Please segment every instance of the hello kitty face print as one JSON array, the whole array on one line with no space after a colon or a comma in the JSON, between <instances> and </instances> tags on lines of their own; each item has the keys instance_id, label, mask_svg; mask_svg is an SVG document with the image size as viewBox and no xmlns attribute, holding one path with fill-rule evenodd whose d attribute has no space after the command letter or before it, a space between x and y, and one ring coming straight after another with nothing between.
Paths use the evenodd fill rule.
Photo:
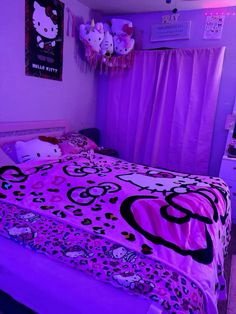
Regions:
<instances>
[{"instance_id":1,"label":"hello kitty face print","mask_svg":"<svg viewBox=\"0 0 236 314\"><path fill-rule=\"evenodd\" d=\"M169 191L180 193L186 193L188 186L194 186L209 187L209 184L198 180L187 175L184 177L181 175L173 175L172 173L156 171L148 171L144 173L131 173L117 176L120 180L128 182L136 186L140 187L140 190L148 190L152 192L165 192Z\"/></svg>"},{"instance_id":2,"label":"hello kitty face print","mask_svg":"<svg viewBox=\"0 0 236 314\"><path fill-rule=\"evenodd\" d=\"M136 261L137 255L137 254L132 251L130 251L126 248L121 246L114 246L110 252L109 253L110 256L115 259L122 259L124 262L133 263Z\"/></svg>"},{"instance_id":3,"label":"hello kitty face print","mask_svg":"<svg viewBox=\"0 0 236 314\"><path fill-rule=\"evenodd\" d=\"M19 226L12 227L8 229L8 234L12 237L20 241L29 240L30 240L36 237L37 235L38 234L31 229L31 228L26 225L17 225Z\"/></svg>"},{"instance_id":4,"label":"hello kitty face print","mask_svg":"<svg viewBox=\"0 0 236 314\"><path fill-rule=\"evenodd\" d=\"M63 52L64 22L64 4L59 0L25 0L25 39L26 48L25 46L26 74L28 75L58 80L62 80Z\"/></svg>"},{"instance_id":5,"label":"hello kitty face print","mask_svg":"<svg viewBox=\"0 0 236 314\"><path fill-rule=\"evenodd\" d=\"M128 288L132 290L135 288L135 284L141 280L142 278L137 274L130 274L126 273L128 274L117 274L113 275L113 279L121 286Z\"/></svg>"},{"instance_id":6,"label":"hello kitty face print","mask_svg":"<svg viewBox=\"0 0 236 314\"><path fill-rule=\"evenodd\" d=\"M41 6L40 5L36 0L34 3L33 24L38 34L37 39L38 46L43 49L44 48L46 43L50 44L53 48L56 44L55 38L57 37L58 32L57 15L57 11L53 10L49 7L45 7Z\"/></svg>"}]
</instances>

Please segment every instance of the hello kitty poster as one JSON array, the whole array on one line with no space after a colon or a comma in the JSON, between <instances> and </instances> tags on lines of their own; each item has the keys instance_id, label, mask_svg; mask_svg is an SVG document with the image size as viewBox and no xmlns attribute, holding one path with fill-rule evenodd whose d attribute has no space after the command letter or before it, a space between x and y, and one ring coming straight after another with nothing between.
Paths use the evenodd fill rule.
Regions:
<instances>
[{"instance_id":1,"label":"hello kitty poster","mask_svg":"<svg viewBox=\"0 0 236 314\"><path fill-rule=\"evenodd\" d=\"M26 43L25 52L25 67L27 75L56 80L62 80L63 56L63 45L64 23L64 4L58 0L25 0L25 39Z\"/></svg>"}]
</instances>

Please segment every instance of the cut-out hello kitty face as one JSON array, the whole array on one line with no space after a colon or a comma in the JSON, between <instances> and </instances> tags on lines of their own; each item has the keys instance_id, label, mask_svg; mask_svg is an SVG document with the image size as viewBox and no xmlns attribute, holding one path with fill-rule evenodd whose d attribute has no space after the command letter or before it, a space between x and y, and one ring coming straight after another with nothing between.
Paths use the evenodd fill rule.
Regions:
<instances>
[{"instance_id":1,"label":"cut-out hello kitty face","mask_svg":"<svg viewBox=\"0 0 236 314\"><path fill-rule=\"evenodd\" d=\"M34 139L26 142L20 141L16 142L15 146L18 160L20 163L29 161L34 160L43 160L56 158L61 156L61 151L58 145L57 145L42 141L38 139Z\"/></svg>"},{"instance_id":2,"label":"cut-out hello kitty face","mask_svg":"<svg viewBox=\"0 0 236 314\"><path fill-rule=\"evenodd\" d=\"M46 12L46 8L39 5L39 3L35 1L34 3L33 24L38 34L44 37L50 39L55 39L58 33L58 25L56 22L57 12L56 10L52 10L48 12Z\"/></svg>"},{"instance_id":3,"label":"cut-out hello kitty face","mask_svg":"<svg viewBox=\"0 0 236 314\"><path fill-rule=\"evenodd\" d=\"M92 50L96 52L100 52L101 48L101 44L104 38L104 33L103 24L101 23L95 23L97 24L91 23L91 25L85 24L81 24L80 27L80 35L81 39L85 41L91 46Z\"/></svg>"}]
</instances>

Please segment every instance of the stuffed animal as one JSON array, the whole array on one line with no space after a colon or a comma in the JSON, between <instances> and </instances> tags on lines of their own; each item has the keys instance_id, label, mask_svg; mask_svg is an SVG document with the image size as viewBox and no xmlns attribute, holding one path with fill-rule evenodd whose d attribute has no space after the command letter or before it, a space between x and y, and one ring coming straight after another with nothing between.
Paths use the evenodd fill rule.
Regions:
<instances>
[{"instance_id":1,"label":"stuffed animal","mask_svg":"<svg viewBox=\"0 0 236 314\"><path fill-rule=\"evenodd\" d=\"M127 35L122 35L118 36L114 36L114 49L117 55L124 55L128 54L132 49L133 51L135 41Z\"/></svg>"},{"instance_id":2,"label":"stuffed animal","mask_svg":"<svg viewBox=\"0 0 236 314\"><path fill-rule=\"evenodd\" d=\"M59 146L48 142L42 141L36 138L25 142L23 141L16 141L15 146L18 162L22 163L33 160L45 160L49 159L58 158L61 156L61 151Z\"/></svg>"},{"instance_id":3,"label":"stuffed animal","mask_svg":"<svg viewBox=\"0 0 236 314\"><path fill-rule=\"evenodd\" d=\"M117 55L125 55L129 53L134 47L134 39L132 38L133 30L132 22L131 22L127 20L119 19L112 19L112 31L114 38L113 37L114 43L114 49Z\"/></svg>"},{"instance_id":4,"label":"stuffed animal","mask_svg":"<svg viewBox=\"0 0 236 314\"><path fill-rule=\"evenodd\" d=\"M128 67L132 64L132 59L129 55L127 58L122 56L128 55L133 50L135 41L132 37L133 31L133 26L131 21L122 19L112 19L111 22L105 23L95 23L93 19L91 23L89 23L80 25L80 39L83 43L85 47L85 56L91 67L95 68L100 65L101 72L104 64L107 72L108 67L113 68L123 68Z\"/></svg>"},{"instance_id":5,"label":"stuffed animal","mask_svg":"<svg viewBox=\"0 0 236 314\"><path fill-rule=\"evenodd\" d=\"M112 19L111 22L112 25L111 28L113 36L120 35L127 35L131 37L133 33L133 26L131 21L122 19Z\"/></svg>"},{"instance_id":6,"label":"stuffed animal","mask_svg":"<svg viewBox=\"0 0 236 314\"><path fill-rule=\"evenodd\" d=\"M104 38L104 31L103 24L101 23L96 23L96 25L93 19L91 23L92 24L81 24L80 27L80 36L81 40L86 42L91 48L94 51L98 53L101 51L101 46L100 46Z\"/></svg>"},{"instance_id":7,"label":"stuffed animal","mask_svg":"<svg viewBox=\"0 0 236 314\"><path fill-rule=\"evenodd\" d=\"M113 38L108 29L105 33L104 38L101 44L101 53L106 56L110 58L114 51L113 41Z\"/></svg>"}]
</instances>

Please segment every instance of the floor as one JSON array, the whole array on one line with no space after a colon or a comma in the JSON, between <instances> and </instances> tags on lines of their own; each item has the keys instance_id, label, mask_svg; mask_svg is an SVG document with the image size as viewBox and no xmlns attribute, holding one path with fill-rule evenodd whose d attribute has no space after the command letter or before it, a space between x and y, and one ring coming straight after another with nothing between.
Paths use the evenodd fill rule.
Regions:
<instances>
[{"instance_id":1,"label":"floor","mask_svg":"<svg viewBox=\"0 0 236 314\"><path fill-rule=\"evenodd\" d=\"M7 294L0 290L0 314L33 314L36 313L23 305L17 302Z\"/></svg>"},{"instance_id":2,"label":"floor","mask_svg":"<svg viewBox=\"0 0 236 314\"><path fill-rule=\"evenodd\" d=\"M0 314L34 314L36 313L23 305L17 302L8 295L4 293L4 292L0 290ZM236 255L236 225L235 223L232 227L232 231L231 235L232 239L229 248L229 253L225 260L225 273L227 284L228 286L230 277L231 262L231 259L232 255ZM227 314L227 303L225 300L224 302L220 302L218 306L219 312L219 314Z\"/></svg>"}]
</instances>

